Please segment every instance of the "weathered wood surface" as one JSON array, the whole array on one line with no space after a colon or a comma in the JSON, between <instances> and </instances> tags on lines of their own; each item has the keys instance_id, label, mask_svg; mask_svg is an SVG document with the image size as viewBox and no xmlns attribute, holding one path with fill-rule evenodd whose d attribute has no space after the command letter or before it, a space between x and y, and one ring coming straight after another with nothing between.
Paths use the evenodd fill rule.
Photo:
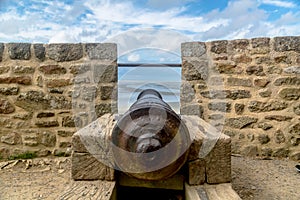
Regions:
<instances>
[{"instance_id":1,"label":"weathered wood surface","mask_svg":"<svg viewBox=\"0 0 300 200\"><path fill-rule=\"evenodd\" d=\"M199 186L191 186L187 184L185 184L185 199L188 200L241 200L241 199L237 193L233 190L230 183L225 183L223 184L216 184L212 185L206 184Z\"/></svg>"},{"instance_id":2,"label":"weathered wood surface","mask_svg":"<svg viewBox=\"0 0 300 200\"><path fill-rule=\"evenodd\" d=\"M105 165L99 161L93 156L87 153L77 153L73 152L72 157L71 175L74 180L104 180L111 181L115 179L114 173L115 173L114 169L111 168Z\"/></svg>"},{"instance_id":3,"label":"weathered wood surface","mask_svg":"<svg viewBox=\"0 0 300 200\"><path fill-rule=\"evenodd\" d=\"M116 200L116 182L112 181L76 181L68 188L65 191L58 199L61 200L80 200L78 199L87 200L85 199L94 200Z\"/></svg>"},{"instance_id":4,"label":"weathered wood surface","mask_svg":"<svg viewBox=\"0 0 300 200\"><path fill-rule=\"evenodd\" d=\"M184 190L184 176L179 174L175 174L175 175L169 178L164 180L154 181L150 181L137 179L133 177L131 177L123 173L120 173L118 181L119 185L123 186L132 187L137 187L152 188L161 189L180 190Z\"/></svg>"}]
</instances>

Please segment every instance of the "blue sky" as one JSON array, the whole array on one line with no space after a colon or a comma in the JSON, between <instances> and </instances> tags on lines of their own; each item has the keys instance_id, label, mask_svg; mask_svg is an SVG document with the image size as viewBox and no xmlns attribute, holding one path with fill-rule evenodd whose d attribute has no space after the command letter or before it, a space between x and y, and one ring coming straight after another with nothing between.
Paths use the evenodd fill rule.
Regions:
<instances>
[{"instance_id":1,"label":"blue sky","mask_svg":"<svg viewBox=\"0 0 300 200\"><path fill-rule=\"evenodd\" d=\"M158 50L167 54L159 58L157 62L177 62L180 56L180 43L187 41L206 41L224 39L249 38L266 36L270 37L292 35L300 35L300 0L232 0L228 1L222 0L104 0L69 0L65 1L59 0L27 0L23 1L7 0L0 0L0 42L23 42L46 43L75 42L114 42L118 43L120 59L125 62L139 62L145 59L150 49Z\"/></svg>"}]
</instances>

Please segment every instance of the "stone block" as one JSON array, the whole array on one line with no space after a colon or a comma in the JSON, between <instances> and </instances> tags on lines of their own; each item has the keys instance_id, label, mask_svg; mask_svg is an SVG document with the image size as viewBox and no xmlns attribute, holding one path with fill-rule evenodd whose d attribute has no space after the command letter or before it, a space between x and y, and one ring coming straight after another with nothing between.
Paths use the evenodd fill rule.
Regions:
<instances>
[{"instance_id":1,"label":"stone block","mask_svg":"<svg viewBox=\"0 0 300 200\"><path fill-rule=\"evenodd\" d=\"M11 104L8 100L0 98L0 114L9 114L14 112L15 110L15 106L14 108L13 104Z\"/></svg>"},{"instance_id":2,"label":"stone block","mask_svg":"<svg viewBox=\"0 0 300 200\"><path fill-rule=\"evenodd\" d=\"M182 43L181 46L181 53L182 57L198 57L198 58L202 57L206 55L206 44L203 42L188 42L186 43Z\"/></svg>"},{"instance_id":3,"label":"stone block","mask_svg":"<svg viewBox=\"0 0 300 200\"><path fill-rule=\"evenodd\" d=\"M195 97L195 92L194 85L188 82L182 82L180 90L181 91L180 93L180 97L181 103L188 103L192 101Z\"/></svg>"},{"instance_id":4,"label":"stone block","mask_svg":"<svg viewBox=\"0 0 300 200\"><path fill-rule=\"evenodd\" d=\"M218 41L215 41L211 42L211 52L218 54L225 53L227 53L227 49L228 41L226 40L222 40Z\"/></svg>"},{"instance_id":5,"label":"stone block","mask_svg":"<svg viewBox=\"0 0 300 200\"><path fill-rule=\"evenodd\" d=\"M296 36L292 36L288 37L275 37L274 40L274 50L278 52L291 51L293 51L300 52L300 37Z\"/></svg>"},{"instance_id":6,"label":"stone block","mask_svg":"<svg viewBox=\"0 0 300 200\"><path fill-rule=\"evenodd\" d=\"M282 77L284 78L279 78L275 80L274 85L277 86L287 85L294 86L299 86L300 84L300 78L298 77Z\"/></svg>"},{"instance_id":7,"label":"stone block","mask_svg":"<svg viewBox=\"0 0 300 200\"><path fill-rule=\"evenodd\" d=\"M197 181L195 177L198 176L203 178L202 175L203 168L198 168L195 166L205 166L205 170L206 182L211 184L220 183L231 182L231 138L226 135L221 133L217 130L210 124L206 122L197 116L182 115L181 116L187 127L191 136L192 142L190 149L189 162L197 161L195 163L191 163L191 168L188 169L189 173L194 167L195 171L192 172L191 176L195 178L193 181L195 184ZM202 182L201 178L198 182ZM188 167L190 164L188 162Z\"/></svg>"},{"instance_id":8,"label":"stone block","mask_svg":"<svg viewBox=\"0 0 300 200\"><path fill-rule=\"evenodd\" d=\"M45 59L45 55L46 53L45 48L43 44L33 44L34 52L34 53L36 57L37 58L41 61L44 61Z\"/></svg>"},{"instance_id":9,"label":"stone block","mask_svg":"<svg viewBox=\"0 0 300 200\"><path fill-rule=\"evenodd\" d=\"M246 90L213 90L209 91L206 91L200 92L201 95L206 98L213 99L226 99L226 98L234 100L240 99L251 98L251 94L250 91Z\"/></svg>"},{"instance_id":10,"label":"stone block","mask_svg":"<svg viewBox=\"0 0 300 200\"><path fill-rule=\"evenodd\" d=\"M233 56L232 60L237 63L250 63L252 60L252 58L244 54L240 55L237 55Z\"/></svg>"},{"instance_id":11,"label":"stone block","mask_svg":"<svg viewBox=\"0 0 300 200\"><path fill-rule=\"evenodd\" d=\"M29 60L31 58L31 54L30 47L31 49L31 44L27 43L9 43L8 45L7 43L8 52L11 59L25 60Z\"/></svg>"},{"instance_id":12,"label":"stone block","mask_svg":"<svg viewBox=\"0 0 300 200\"><path fill-rule=\"evenodd\" d=\"M214 67L214 69L217 73L224 74L241 74L243 71L243 69L235 64L236 63L224 62L219 62L221 63L216 63Z\"/></svg>"},{"instance_id":13,"label":"stone block","mask_svg":"<svg viewBox=\"0 0 300 200\"><path fill-rule=\"evenodd\" d=\"M243 114L245 106L246 105L242 104L236 103L234 109L235 107L235 110L236 114L240 115Z\"/></svg>"},{"instance_id":14,"label":"stone block","mask_svg":"<svg viewBox=\"0 0 300 200\"><path fill-rule=\"evenodd\" d=\"M208 104L208 109L214 111L226 112L230 112L231 110L231 103L225 102L211 102L209 103Z\"/></svg>"},{"instance_id":15,"label":"stone block","mask_svg":"<svg viewBox=\"0 0 300 200\"><path fill-rule=\"evenodd\" d=\"M290 74L300 74L300 66L290 66L292 67L288 67L283 70L285 73Z\"/></svg>"},{"instance_id":16,"label":"stone block","mask_svg":"<svg viewBox=\"0 0 300 200\"><path fill-rule=\"evenodd\" d=\"M39 120L35 122L35 125L38 127L58 127L59 125L58 121L54 119L52 120Z\"/></svg>"},{"instance_id":17,"label":"stone block","mask_svg":"<svg viewBox=\"0 0 300 200\"><path fill-rule=\"evenodd\" d=\"M12 72L16 74L33 74L35 72L35 68L34 67L26 66L13 66L12 68Z\"/></svg>"},{"instance_id":18,"label":"stone block","mask_svg":"<svg viewBox=\"0 0 300 200\"><path fill-rule=\"evenodd\" d=\"M81 59L83 56L83 48L81 44L50 44L46 46L46 51L49 58L58 62L71 61L73 61Z\"/></svg>"},{"instance_id":19,"label":"stone block","mask_svg":"<svg viewBox=\"0 0 300 200\"><path fill-rule=\"evenodd\" d=\"M265 74L262 66L249 66L248 68L247 66L246 73L249 75L264 76L265 76Z\"/></svg>"},{"instance_id":20,"label":"stone block","mask_svg":"<svg viewBox=\"0 0 300 200\"><path fill-rule=\"evenodd\" d=\"M270 52L270 38L255 38L251 39L252 48L252 53L261 54L265 54Z\"/></svg>"},{"instance_id":21,"label":"stone block","mask_svg":"<svg viewBox=\"0 0 300 200\"><path fill-rule=\"evenodd\" d=\"M4 49L4 44L2 43L0 43L0 62L2 62Z\"/></svg>"},{"instance_id":22,"label":"stone block","mask_svg":"<svg viewBox=\"0 0 300 200\"><path fill-rule=\"evenodd\" d=\"M254 86L255 86L263 88L267 86L270 82L269 80L265 79L255 79L254 82Z\"/></svg>"},{"instance_id":23,"label":"stone block","mask_svg":"<svg viewBox=\"0 0 300 200\"><path fill-rule=\"evenodd\" d=\"M227 80L228 85L231 86L239 86L248 87L252 87L252 80L250 79L243 79L239 78L229 77Z\"/></svg>"},{"instance_id":24,"label":"stone block","mask_svg":"<svg viewBox=\"0 0 300 200\"><path fill-rule=\"evenodd\" d=\"M93 65L93 77L94 83L112 83L117 82L117 65L112 63L110 64L105 65L103 64L97 64Z\"/></svg>"},{"instance_id":25,"label":"stone block","mask_svg":"<svg viewBox=\"0 0 300 200\"><path fill-rule=\"evenodd\" d=\"M203 111L204 113L203 107L199 104L189 104L191 105L187 105L181 106L180 111L181 114L186 115L196 115L200 117L201 118L203 118Z\"/></svg>"},{"instance_id":26,"label":"stone block","mask_svg":"<svg viewBox=\"0 0 300 200\"><path fill-rule=\"evenodd\" d=\"M86 51L88 55L88 57L92 60L108 60L113 62L117 60L117 45L112 43L89 43L85 45Z\"/></svg>"},{"instance_id":27,"label":"stone block","mask_svg":"<svg viewBox=\"0 0 300 200\"><path fill-rule=\"evenodd\" d=\"M300 97L300 88L285 88L279 91L279 95L282 99L290 101L293 100L298 100Z\"/></svg>"},{"instance_id":28,"label":"stone block","mask_svg":"<svg viewBox=\"0 0 300 200\"><path fill-rule=\"evenodd\" d=\"M258 120L258 118L249 117L247 116L242 116L244 117L229 118L225 120L226 126L227 126L238 129L242 129L247 127L257 122Z\"/></svg>"},{"instance_id":29,"label":"stone block","mask_svg":"<svg viewBox=\"0 0 300 200\"><path fill-rule=\"evenodd\" d=\"M100 86L100 94L101 100L115 99L116 95L114 91L115 90L116 90L118 89L112 86Z\"/></svg>"},{"instance_id":30,"label":"stone block","mask_svg":"<svg viewBox=\"0 0 300 200\"><path fill-rule=\"evenodd\" d=\"M271 101L266 102L256 101L250 101L249 106L248 104L248 109L250 112L254 112L258 113L262 112L277 111L283 110L287 108L288 107L288 103L283 101L273 100Z\"/></svg>"},{"instance_id":31,"label":"stone block","mask_svg":"<svg viewBox=\"0 0 300 200\"><path fill-rule=\"evenodd\" d=\"M105 165L99 161L93 156L91 154L85 153L78 153L74 152L72 155L71 175L74 180L100 180L113 181L115 178L115 170Z\"/></svg>"},{"instance_id":32,"label":"stone block","mask_svg":"<svg viewBox=\"0 0 300 200\"><path fill-rule=\"evenodd\" d=\"M206 163L204 159L199 159L189 162L188 163L188 181L189 185L200 185L205 183L206 179L206 172L205 174Z\"/></svg>"},{"instance_id":33,"label":"stone block","mask_svg":"<svg viewBox=\"0 0 300 200\"><path fill-rule=\"evenodd\" d=\"M66 86L72 85L72 83L70 79L50 79L46 81L46 85L49 89L50 88L65 87Z\"/></svg>"},{"instance_id":34,"label":"stone block","mask_svg":"<svg viewBox=\"0 0 300 200\"><path fill-rule=\"evenodd\" d=\"M91 70L91 65L83 63L84 64L79 64L71 65L70 69L70 73L75 74L73 75L77 75L82 74Z\"/></svg>"},{"instance_id":35,"label":"stone block","mask_svg":"<svg viewBox=\"0 0 300 200\"><path fill-rule=\"evenodd\" d=\"M11 67L5 66L0 66L0 74L4 74L8 72L9 72L10 68Z\"/></svg>"},{"instance_id":36,"label":"stone block","mask_svg":"<svg viewBox=\"0 0 300 200\"><path fill-rule=\"evenodd\" d=\"M189 81L198 80L207 80L209 75L209 64L207 60L183 60L182 69L182 79L185 80Z\"/></svg>"},{"instance_id":37,"label":"stone block","mask_svg":"<svg viewBox=\"0 0 300 200\"><path fill-rule=\"evenodd\" d=\"M46 75L53 75L53 74L57 75L66 74L67 70L63 67L62 67L59 65L44 65L39 67L39 71L45 74Z\"/></svg>"},{"instance_id":38,"label":"stone block","mask_svg":"<svg viewBox=\"0 0 300 200\"><path fill-rule=\"evenodd\" d=\"M30 76L17 76L15 77L0 77L0 84L14 84L12 83L23 85L31 85L32 79Z\"/></svg>"},{"instance_id":39,"label":"stone block","mask_svg":"<svg viewBox=\"0 0 300 200\"><path fill-rule=\"evenodd\" d=\"M236 52L240 52L244 51L249 48L249 40L245 39L235 39L237 40L233 40L229 41L229 46L231 51L232 50Z\"/></svg>"},{"instance_id":40,"label":"stone block","mask_svg":"<svg viewBox=\"0 0 300 200\"><path fill-rule=\"evenodd\" d=\"M225 134L221 134L217 142L214 147L206 157L204 158L206 163L206 179L207 183L211 184L226 183L231 181L231 138Z\"/></svg>"}]
</instances>

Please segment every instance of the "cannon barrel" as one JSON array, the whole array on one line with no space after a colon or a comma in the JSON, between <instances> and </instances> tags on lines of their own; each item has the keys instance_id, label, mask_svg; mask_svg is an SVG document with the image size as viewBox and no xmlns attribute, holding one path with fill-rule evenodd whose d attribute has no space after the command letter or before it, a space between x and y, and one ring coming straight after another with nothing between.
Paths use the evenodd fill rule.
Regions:
<instances>
[{"instance_id":1,"label":"cannon barrel","mask_svg":"<svg viewBox=\"0 0 300 200\"><path fill-rule=\"evenodd\" d=\"M189 133L185 125L181 119L163 99L160 93L152 89L142 90L137 99L125 114L120 117L112 131L112 142L114 145L113 154L115 162L120 171L122 171L129 175L139 179L148 180L158 180L165 179L175 174L183 165L187 159L188 151L191 142Z\"/></svg>"}]
</instances>

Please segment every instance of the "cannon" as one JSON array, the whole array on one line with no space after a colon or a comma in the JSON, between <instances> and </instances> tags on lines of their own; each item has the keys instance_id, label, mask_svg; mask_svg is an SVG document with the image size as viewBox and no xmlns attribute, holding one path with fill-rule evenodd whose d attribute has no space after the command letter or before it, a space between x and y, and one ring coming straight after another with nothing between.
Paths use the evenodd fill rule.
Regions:
<instances>
[{"instance_id":1,"label":"cannon","mask_svg":"<svg viewBox=\"0 0 300 200\"><path fill-rule=\"evenodd\" d=\"M191 142L190 136L187 128L181 119L163 99L160 93L152 89L146 89L139 94L136 101L132 105L118 120L112 131L111 139L114 146L113 151L114 160L117 168L128 175L138 179L147 180L159 180L166 179L178 172L187 160L188 152Z\"/></svg>"}]
</instances>

